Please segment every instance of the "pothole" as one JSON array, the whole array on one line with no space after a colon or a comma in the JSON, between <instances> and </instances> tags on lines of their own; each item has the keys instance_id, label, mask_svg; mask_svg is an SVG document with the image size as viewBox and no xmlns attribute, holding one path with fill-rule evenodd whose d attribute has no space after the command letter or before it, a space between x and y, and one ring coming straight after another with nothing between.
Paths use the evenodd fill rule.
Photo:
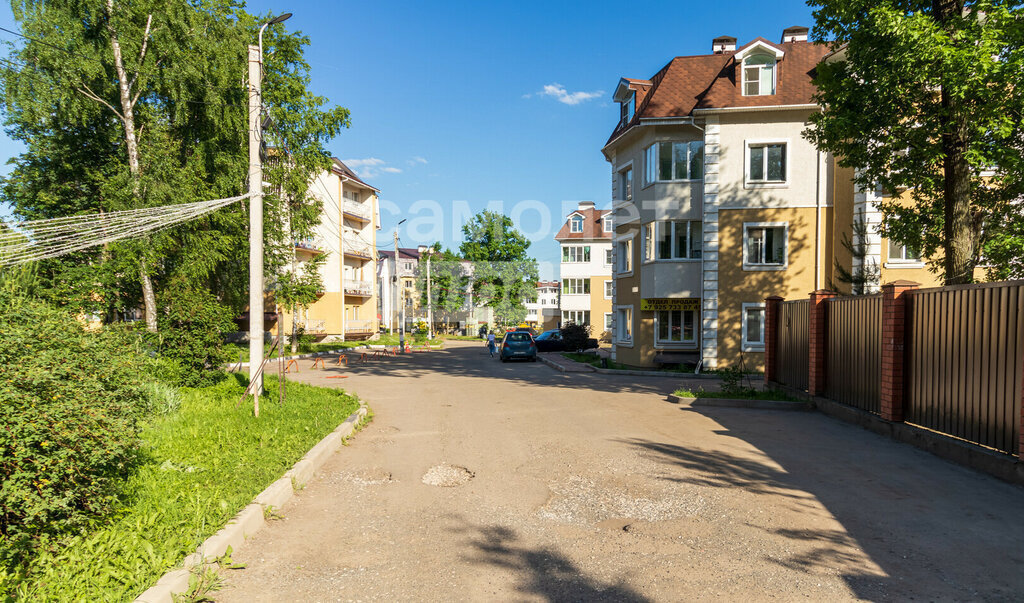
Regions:
<instances>
[{"instance_id":1,"label":"pothole","mask_svg":"<svg viewBox=\"0 0 1024 603\"><path fill-rule=\"evenodd\" d=\"M359 471L339 473L339 477L344 480L359 485L366 486L387 484L393 481L391 473L379 468L374 468Z\"/></svg>"},{"instance_id":2,"label":"pothole","mask_svg":"<svg viewBox=\"0 0 1024 603\"><path fill-rule=\"evenodd\" d=\"M422 476L422 483L429 485L443 487L452 487L464 484L474 477L474 473L466 468L461 466L445 464L441 464L431 468Z\"/></svg>"}]
</instances>

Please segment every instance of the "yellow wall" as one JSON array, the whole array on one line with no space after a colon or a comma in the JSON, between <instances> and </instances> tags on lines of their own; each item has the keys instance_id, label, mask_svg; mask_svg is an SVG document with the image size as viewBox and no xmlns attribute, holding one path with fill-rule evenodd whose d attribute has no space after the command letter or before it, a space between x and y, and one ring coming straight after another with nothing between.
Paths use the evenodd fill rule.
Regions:
<instances>
[{"instance_id":1,"label":"yellow wall","mask_svg":"<svg viewBox=\"0 0 1024 603\"><path fill-rule=\"evenodd\" d=\"M605 283L612 280L612 276L596 276L590 278L590 304L592 336L598 339L602 342L610 342L611 333L604 330L604 313L612 313L612 299L605 299L604 293Z\"/></svg>"}]
</instances>

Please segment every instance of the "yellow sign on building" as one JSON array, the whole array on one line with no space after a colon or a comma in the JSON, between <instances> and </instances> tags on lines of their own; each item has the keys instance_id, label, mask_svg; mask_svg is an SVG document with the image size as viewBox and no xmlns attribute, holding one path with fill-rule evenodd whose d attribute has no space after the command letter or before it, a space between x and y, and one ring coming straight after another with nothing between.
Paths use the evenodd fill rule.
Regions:
<instances>
[{"instance_id":1,"label":"yellow sign on building","mask_svg":"<svg viewBox=\"0 0 1024 603\"><path fill-rule=\"evenodd\" d=\"M641 311L658 311L681 310L699 310L700 304L700 300L696 298L643 298L641 301Z\"/></svg>"}]
</instances>

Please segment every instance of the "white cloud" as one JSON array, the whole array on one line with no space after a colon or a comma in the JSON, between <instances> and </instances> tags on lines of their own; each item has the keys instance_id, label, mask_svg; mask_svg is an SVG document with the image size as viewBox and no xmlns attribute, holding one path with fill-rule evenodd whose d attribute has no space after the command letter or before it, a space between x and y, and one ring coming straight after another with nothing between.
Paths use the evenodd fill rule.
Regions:
<instances>
[{"instance_id":1,"label":"white cloud","mask_svg":"<svg viewBox=\"0 0 1024 603\"><path fill-rule=\"evenodd\" d=\"M399 168L391 167L384 167L380 170L387 173L400 173L403 171Z\"/></svg>"},{"instance_id":2,"label":"white cloud","mask_svg":"<svg viewBox=\"0 0 1024 603\"><path fill-rule=\"evenodd\" d=\"M356 172L362 179L373 179L385 173L390 174L397 174L403 171L399 168L388 166L386 161L375 157L355 159L346 159L342 161Z\"/></svg>"},{"instance_id":3,"label":"white cloud","mask_svg":"<svg viewBox=\"0 0 1024 603\"><path fill-rule=\"evenodd\" d=\"M604 91L597 91L589 92L581 91L571 92L567 91L565 87L554 82L553 84L545 85L542 91L537 94L555 98L555 99L564 104L574 106L603 95Z\"/></svg>"},{"instance_id":4,"label":"white cloud","mask_svg":"<svg viewBox=\"0 0 1024 603\"><path fill-rule=\"evenodd\" d=\"M428 160L420 156L415 156L410 159L406 162L411 166L428 164Z\"/></svg>"}]
</instances>

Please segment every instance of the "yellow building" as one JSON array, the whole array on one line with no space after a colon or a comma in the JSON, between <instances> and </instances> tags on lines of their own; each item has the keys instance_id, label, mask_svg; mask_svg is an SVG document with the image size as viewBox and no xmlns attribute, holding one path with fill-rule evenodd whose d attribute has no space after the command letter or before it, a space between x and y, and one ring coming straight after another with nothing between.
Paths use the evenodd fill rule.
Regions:
<instances>
[{"instance_id":1,"label":"yellow building","mask_svg":"<svg viewBox=\"0 0 1024 603\"><path fill-rule=\"evenodd\" d=\"M591 325L591 335L603 342L611 342L612 304L612 244L613 230L611 210L598 210L592 201L579 202L578 208L568 215L565 222L555 236L560 245L561 251L560 271L561 287L559 303L561 324L573 323Z\"/></svg>"},{"instance_id":2,"label":"yellow building","mask_svg":"<svg viewBox=\"0 0 1024 603\"><path fill-rule=\"evenodd\" d=\"M307 333L321 338L354 339L368 339L378 332L376 272L377 263L376 232L380 227L378 199L379 190L363 181L341 161L335 158L329 172L318 175L311 185L310 191L323 201L323 211L315 236L311 241L299 242L295 248L296 260L301 263L315 255L326 254L327 258L321 269L324 291L318 300L308 308L299 310L296 324ZM285 333L291 333L293 316L285 312L282 318Z\"/></svg>"}]
</instances>

